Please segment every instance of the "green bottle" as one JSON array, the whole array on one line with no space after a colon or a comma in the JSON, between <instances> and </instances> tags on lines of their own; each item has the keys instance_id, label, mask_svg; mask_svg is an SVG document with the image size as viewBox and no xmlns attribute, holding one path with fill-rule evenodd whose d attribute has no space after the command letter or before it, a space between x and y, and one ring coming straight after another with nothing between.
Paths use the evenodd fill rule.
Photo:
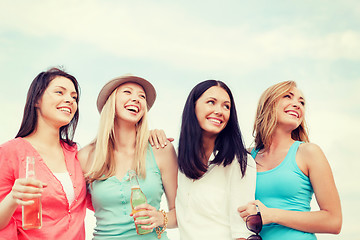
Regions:
<instances>
[{"instance_id":1,"label":"green bottle","mask_svg":"<svg viewBox=\"0 0 360 240\"><path fill-rule=\"evenodd\" d=\"M130 201L132 209L132 214L136 213L137 212L142 211L145 209L135 210L134 209L135 207L142 204L147 203L147 201L146 197L142 191L141 191L136 173L134 170L129 170L128 174L129 174L130 181L131 187L131 196ZM145 230L140 227L142 226L146 226L143 224L137 224L135 223L136 230L138 235L142 235L147 234L151 232L151 230ZM139 217L136 219L140 220L144 219L148 219L150 217ZM150 225L151 224L146 224L146 225Z\"/></svg>"}]
</instances>

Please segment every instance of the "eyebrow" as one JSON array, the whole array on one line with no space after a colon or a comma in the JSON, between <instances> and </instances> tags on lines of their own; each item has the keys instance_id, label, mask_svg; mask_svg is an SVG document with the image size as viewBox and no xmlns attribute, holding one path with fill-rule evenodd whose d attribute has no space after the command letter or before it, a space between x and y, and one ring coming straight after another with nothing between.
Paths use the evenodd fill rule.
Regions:
<instances>
[{"instance_id":1,"label":"eyebrow","mask_svg":"<svg viewBox=\"0 0 360 240\"><path fill-rule=\"evenodd\" d=\"M63 89L63 90L67 90L68 89L62 86L55 86L55 89L57 87ZM72 91L74 92L70 92L73 94L79 94L75 91Z\"/></svg>"},{"instance_id":2,"label":"eyebrow","mask_svg":"<svg viewBox=\"0 0 360 240\"><path fill-rule=\"evenodd\" d=\"M134 90L132 87L126 86L122 89L124 89L128 88L129 89ZM138 92L146 94L144 90L141 90Z\"/></svg>"},{"instance_id":3,"label":"eyebrow","mask_svg":"<svg viewBox=\"0 0 360 240\"><path fill-rule=\"evenodd\" d=\"M294 96L294 93L290 91L289 90L289 94L293 96ZM301 96L300 95L300 99L305 101L305 99Z\"/></svg>"},{"instance_id":4,"label":"eyebrow","mask_svg":"<svg viewBox=\"0 0 360 240\"><path fill-rule=\"evenodd\" d=\"M218 101L218 99L213 97L208 97L208 99L206 100L212 99ZM226 100L225 102L224 100L224 103L228 103L231 104L231 101Z\"/></svg>"}]
</instances>

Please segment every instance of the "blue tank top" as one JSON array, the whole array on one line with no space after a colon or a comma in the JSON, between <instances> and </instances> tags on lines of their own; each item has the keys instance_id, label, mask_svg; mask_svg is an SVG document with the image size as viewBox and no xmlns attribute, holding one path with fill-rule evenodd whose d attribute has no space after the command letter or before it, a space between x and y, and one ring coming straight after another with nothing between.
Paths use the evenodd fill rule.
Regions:
<instances>
[{"instance_id":1,"label":"blue tank top","mask_svg":"<svg viewBox=\"0 0 360 240\"><path fill-rule=\"evenodd\" d=\"M155 230L149 234L141 235L137 235L133 217L129 216L132 210L130 204L131 188L128 173L126 174L121 181L115 175L105 180L99 181L94 181L89 189L91 194L92 203L95 210L96 224L94 235L94 240L113 239L140 240L158 240ZM144 179L139 178L139 184L141 189L147 198L148 203L159 210L161 198L164 192L160 171L157 165L151 146L149 144L149 149L146 158L146 178ZM161 239L168 240L166 232L161 235Z\"/></svg>"},{"instance_id":2,"label":"blue tank top","mask_svg":"<svg viewBox=\"0 0 360 240\"><path fill-rule=\"evenodd\" d=\"M259 200L268 207L294 211L310 211L310 203L313 193L313 189L309 179L298 167L295 157L299 146L302 142L298 141L295 141L290 148L285 158L278 166L271 170L257 173L257 181L255 198ZM281 239L302 240L312 240L316 239L315 234L300 231L277 224L268 224L263 226L263 228L260 234L264 240L277 240ZM251 153L254 160L258 152L258 151L253 149Z\"/></svg>"}]
</instances>

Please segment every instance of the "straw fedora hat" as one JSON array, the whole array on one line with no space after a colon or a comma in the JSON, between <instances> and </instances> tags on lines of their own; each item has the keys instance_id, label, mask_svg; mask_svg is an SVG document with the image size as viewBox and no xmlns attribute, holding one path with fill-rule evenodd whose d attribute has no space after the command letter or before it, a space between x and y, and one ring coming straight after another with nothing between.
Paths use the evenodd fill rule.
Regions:
<instances>
[{"instance_id":1,"label":"straw fedora hat","mask_svg":"<svg viewBox=\"0 0 360 240\"><path fill-rule=\"evenodd\" d=\"M97 100L97 106L99 113L100 113L108 98L116 88L120 86L121 84L129 82L136 83L143 87L144 91L145 91L147 104L147 109L150 110L150 109L154 103L156 98L156 91L153 85L148 81L142 78L136 76L130 75L125 75L113 79L106 83L103 87L99 93Z\"/></svg>"}]
</instances>

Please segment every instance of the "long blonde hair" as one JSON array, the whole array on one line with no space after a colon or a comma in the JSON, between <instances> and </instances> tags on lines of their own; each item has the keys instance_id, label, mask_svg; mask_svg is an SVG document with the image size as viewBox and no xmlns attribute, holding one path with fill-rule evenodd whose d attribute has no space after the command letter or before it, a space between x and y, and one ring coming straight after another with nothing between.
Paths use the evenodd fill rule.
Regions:
<instances>
[{"instance_id":1,"label":"long blonde hair","mask_svg":"<svg viewBox=\"0 0 360 240\"><path fill-rule=\"evenodd\" d=\"M96 180L103 180L115 175L116 163L113 152L115 145L115 130L114 125L116 114L115 108L116 102L116 95L117 89L112 92L112 93L107 100L100 114L100 122L97 137L93 143L95 146L92 165L88 173L85 174L86 180L90 183ZM149 133L147 119L147 108L145 107L144 115L143 116L136 125L135 160L133 166L133 168L141 178L146 178L146 162L145 160L149 145L148 146Z\"/></svg>"},{"instance_id":2,"label":"long blonde hair","mask_svg":"<svg viewBox=\"0 0 360 240\"><path fill-rule=\"evenodd\" d=\"M297 86L295 81L285 81L274 85L265 90L261 96L258 105L254 125L253 132L253 136L255 139L255 149L260 150L266 150L270 147L272 139L273 134L277 124L277 106L278 100L293 88ZM300 141L309 142L307 126L306 125L305 118L297 128L292 131L291 135L292 139Z\"/></svg>"}]
</instances>

